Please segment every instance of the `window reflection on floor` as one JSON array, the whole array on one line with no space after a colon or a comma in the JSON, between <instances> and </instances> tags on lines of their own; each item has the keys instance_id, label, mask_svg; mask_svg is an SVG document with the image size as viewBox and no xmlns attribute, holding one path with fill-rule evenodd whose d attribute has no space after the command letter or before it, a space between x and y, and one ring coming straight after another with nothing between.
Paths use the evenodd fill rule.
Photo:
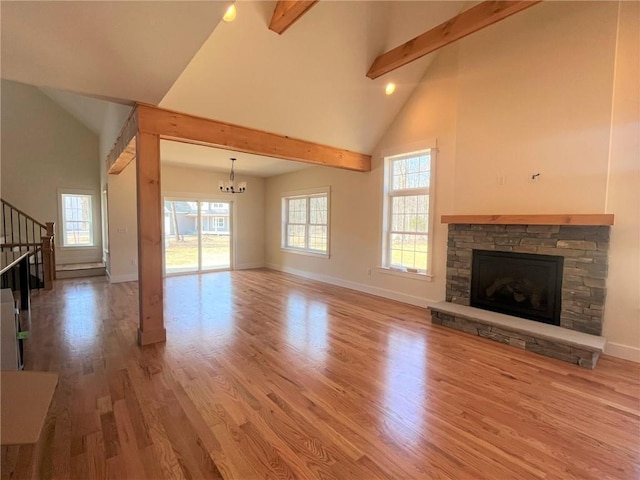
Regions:
<instances>
[{"instance_id":1,"label":"window reflection on floor","mask_svg":"<svg viewBox=\"0 0 640 480\"><path fill-rule=\"evenodd\" d=\"M323 303L308 299L300 294L293 293L288 296L287 303L287 316L286 321L288 342L295 348L305 355L306 359L318 363L324 363L326 358L328 321L327 316L327 306Z\"/></svg>"},{"instance_id":2,"label":"window reflection on floor","mask_svg":"<svg viewBox=\"0 0 640 480\"><path fill-rule=\"evenodd\" d=\"M387 344L386 387L384 401L387 413L386 429L391 429L390 434L398 441L414 444L418 442L423 431L423 413L425 397L426 355L424 338L418 334L406 331L396 330L389 333Z\"/></svg>"},{"instance_id":3,"label":"window reflection on floor","mask_svg":"<svg viewBox=\"0 0 640 480\"><path fill-rule=\"evenodd\" d=\"M198 339L213 340L219 346L223 346L233 337L234 329L234 297L230 274L226 272L176 277L169 277L165 279L165 319L168 332L176 335L180 339L188 336L190 342Z\"/></svg>"},{"instance_id":4,"label":"window reflection on floor","mask_svg":"<svg viewBox=\"0 0 640 480\"><path fill-rule=\"evenodd\" d=\"M78 283L73 289L66 290L65 301L64 301L60 318L64 319L64 325L63 330L65 342L75 350L91 349L97 336L99 327L98 323L102 324L102 317L100 313L100 308L96 296L96 291L93 285L89 284Z\"/></svg>"}]
</instances>

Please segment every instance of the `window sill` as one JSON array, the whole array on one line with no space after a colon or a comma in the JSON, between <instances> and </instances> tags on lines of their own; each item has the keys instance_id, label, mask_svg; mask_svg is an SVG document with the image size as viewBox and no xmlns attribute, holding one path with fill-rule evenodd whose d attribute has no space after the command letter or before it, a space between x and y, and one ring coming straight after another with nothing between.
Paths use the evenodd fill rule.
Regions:
<instances>
[{"instance_id":1,"label":"window sill","mask_svg":"<svg viewBox=\"0 0 640 480\"><path fill-rule=\"evenodd\" d=\"M387 267L376 267L376 272L388 275L396 276L410 279L414 280L427 282L431 282L433 278L433 275L426 273L418 273L402 271L400 270Z\"/></svg>"},{"instance_id":2,"label":"window sill","mask_svg":"<svg viewBox=\"0 0 640 480\"><path fill-rule=\"evenodd\" d=\"M316 257L328 259L330 258L330 253L325 253L306 250L297 249L291 248L281 247L281 251L287 253L291 253L301 255Z\"/></svg>"}]
</instances>

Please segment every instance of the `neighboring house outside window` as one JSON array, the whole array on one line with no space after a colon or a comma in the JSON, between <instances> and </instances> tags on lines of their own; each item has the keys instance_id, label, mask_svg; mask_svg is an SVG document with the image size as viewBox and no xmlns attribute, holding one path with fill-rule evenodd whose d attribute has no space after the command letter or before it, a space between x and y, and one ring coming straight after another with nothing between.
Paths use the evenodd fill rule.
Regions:
<instances>
[{"instance_id":1,"label":"neighboring house outside window","mask_svg":"<svg viewBox=\"0 0 640 480\"><path fill-rule=\"evenodd\" d=\"M221 232L228 233L229 231L227 224L228 217L216 216L209 216L207 217L202 217L202 231L206 233L219 233Z\"/></svg>"},{"instance_id":2,"label":"neighboring house outside window","mask_svg":"<svg viewBox=\"0 0 640 480\"><path fill-rule=\"evenodd\" d=\"M329 256L329 236L330 188L323 188L285 194L282 199L282 248L293 252L315 254L325 256Z\"/></svg>"},{"instance_id":3,"label":"neighboring house outside window","mask_svg":"<svg viewBox=\"0 0 640 480\"><path fill-rule=\"evenodd\" d=\"M61 210L61 220L62 246L67 247L89 247L95 245L94 240L93 195L81 193L64 192L60 194Z\"/></svg>"},{"instance_id":4,"label":"neighboring house outside window","mask_svg":"<svg viewBox=\"0 0 640 480\"><path fill-rule=\"evenodd\" d=\"M430 243L429 233L431 223L430 206L432 175L432 149L425 150L385 158L385 185L383 231L382 268L415 274L428 275L431 266Z\"/></svg>"}]
</instances>

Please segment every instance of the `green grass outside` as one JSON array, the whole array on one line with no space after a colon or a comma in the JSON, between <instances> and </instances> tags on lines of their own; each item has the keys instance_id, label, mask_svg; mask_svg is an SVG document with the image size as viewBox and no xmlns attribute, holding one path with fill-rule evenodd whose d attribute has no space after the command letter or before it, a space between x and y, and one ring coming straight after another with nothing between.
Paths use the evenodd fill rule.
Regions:
<instances>
[{"instance_id":1,"label":"green grass outside","mask_svg":"<svg viewBox=\"0 0 640 480\"><path fill-rule=\"evenodd\" d=\"M414 268L420 270L426 271L427 267L427 251L428 247L427 242L417 242L415 246L416 251L400 250L395 250L393 249L396 245L392 245L391 256L391 265L400 265L409 268ZM398 248L402 248L402 244L397 244L397 249Z\"/></svg>"},{"instance_id":2,"label":"green grass outside","mask_svg":"<svg viewBox=\"0 0 640 480\"><path fill-rule=\"evenodd\" d=\"M197 268L198 264L198 240L196 235L183 235L179 241L172 235L165 238L165 265L167 269L190 267ZM227 235L208 235L206 234L202 236L202 268L228 267L230 260L230 237Z\"/></svg>"}]
</instances>

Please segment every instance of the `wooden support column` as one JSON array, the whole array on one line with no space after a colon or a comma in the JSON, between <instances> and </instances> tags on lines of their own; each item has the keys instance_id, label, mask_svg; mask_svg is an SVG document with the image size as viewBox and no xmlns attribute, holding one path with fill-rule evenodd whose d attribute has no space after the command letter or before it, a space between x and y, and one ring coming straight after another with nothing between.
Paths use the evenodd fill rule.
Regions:
<instances>
[{"instance_id":1,"label":"wooden support column","mask_svg":"<svg viewBox=\"0 0 640 480\"><path fill-rule=\"evenodd\" d=\"M136 165L138 248L139 317L138 342L139 346L166 341L166 332L163 319L163 286L162 263L162 235L161 224L163 211L161 197L160 172L160 139L159 135L139 131L136 136Z\"/></svg>"}]
</instances>

